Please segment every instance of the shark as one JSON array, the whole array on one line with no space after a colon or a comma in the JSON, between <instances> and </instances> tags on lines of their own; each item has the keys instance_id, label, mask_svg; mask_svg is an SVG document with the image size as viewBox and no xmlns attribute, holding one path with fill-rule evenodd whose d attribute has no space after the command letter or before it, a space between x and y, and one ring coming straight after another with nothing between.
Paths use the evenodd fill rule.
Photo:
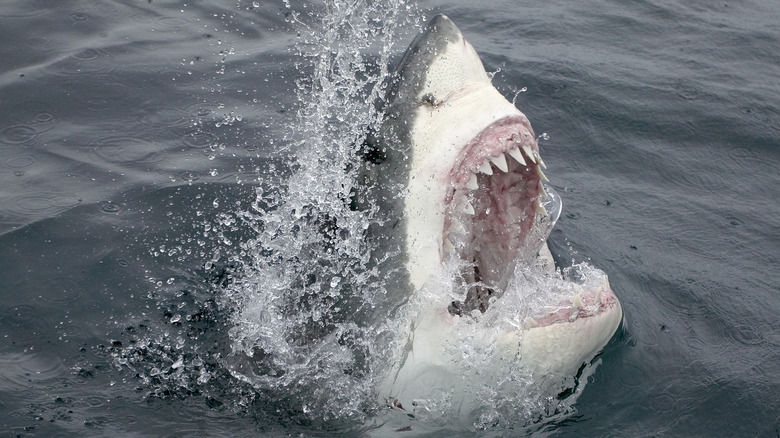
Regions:
<instances>
[{"instance_id":1,"label":"shark","mask_svg":"<svg viewBox=\"0 0 780 438\"><path fill-rule=\"evenodd\" d=\"M436 15L412 42L391 77L382 106L383 120L368 144L363 178L369 188L363 195L373 197L378 226L369 231L372 239L395 245L395 287L407 290L408 326L399 333L398 351L377 386L379 403L417 416L445 403L447 412L471 416L479 407L479 392L494 385L499 394L513 373L521 374L539 387L561 391L604 348L622 322L622 308L603 271L587 266L557 268L546 241L561 211L561 200L548 183L536 136L527 117L495 88L478 54L447 15ZM524 292L545 287L557 290L549 296L537 293L535 306Z\"/></svg>"}]
</instances>

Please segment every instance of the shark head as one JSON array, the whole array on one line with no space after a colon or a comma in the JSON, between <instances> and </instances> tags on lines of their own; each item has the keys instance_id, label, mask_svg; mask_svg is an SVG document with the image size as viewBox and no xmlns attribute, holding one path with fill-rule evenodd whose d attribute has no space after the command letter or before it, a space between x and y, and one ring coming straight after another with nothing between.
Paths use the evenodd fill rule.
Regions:
<instances>
[{"instance_id":1,"label":"shark head","mask_svg":"<svg viewBox=\"0 0 780 438\"><path fill-rule=\"evenodd\" d=\"M488 315L521 300L522 284L516 272L525 265L547 266L539 272L555 275L554 262L545 242L561 210L560 199L546 183L545 166L529 119L495 89L476 51L447 16L433 18L408 49L395 72L385 104L385 118L378 136L382 149L390 164L379 163L376 172L389 174L384 181L404 186L401 205L393 212L403 218L397 225L403 237L404 269L413 295L427 288L447 266L457 265L451 288L465 291L460 299L451 300L452 294L425 301L412 327L404 357L392 371L381 392L398 406L427 398L438 391L458 390L465 368L458 368L459 357L451 357L448 348L464 320L478 314ZM591 268L586 275L580 272L560 277L560 282L571 283L568 295L556 295L541 308L517 316L510 324L496 325L473 337L495 346L498 357L516 362L541 382L548 376L572 376L605 346L622 320L622 310L603 272Z\"/></svg>"},{"instance_id":2,"label":"shark head","mask_svg":"<svg viewBox=\"0 0 780 438\"><path fill-rule=\"evenodd\" d=\"M501 95L493 86L476 52L447 17L439 14L412 45L400 67L396 98L409 99L417 103L415 116L408 125L413 146L404 215L408 220L408 251L411 256L409 267L411 280L415 288L423 286L431 271L429 261L441 260L454 251L474 266L474 275L488 284L505 287L506 275L515 265L518 253L537 253L547 237L534 239L530 233L539 212L541 220L548 214L543 205L546 195L542 181L546 180L537 142L528 118Z\"/></svg>"}]
</instances>

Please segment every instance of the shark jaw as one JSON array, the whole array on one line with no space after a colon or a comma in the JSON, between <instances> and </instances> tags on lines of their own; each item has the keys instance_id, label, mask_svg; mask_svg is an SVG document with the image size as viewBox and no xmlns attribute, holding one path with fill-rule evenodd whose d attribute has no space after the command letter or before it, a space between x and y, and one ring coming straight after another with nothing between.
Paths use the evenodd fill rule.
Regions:
<instances>
[{"instance_id":1,"label":"shark jaw","mask_svg":"<svg viewBox=\"0 0 780 438\"><path fill-rule=\"evenodd\" d=\"M484 383L469 384L474 367L459 354L467 342L483 345L490 351L483 364L505 364L493 370L504 377L509 370L521 370L537 382L539 388L560 388L560 380L572 377L605 346L622 320L622 310L603 272L589 267L557 275L546 241L561 209L556 197L545 184L544 165L532 127L526 116L495 89L476 52L450 20L442 15L435 17L409 47L396 72L388 96L380 138L388 151L401 150L402 164L389 167L395 175L402 169L406 178L393 180L406 184L401 215L408 276L413 294L409 301L415 307L406 342L401 342L400 358L379 388L380 396L396 408L420 406L442 394L460 394L456 410L462 414L474 409L473 388L489 386L494 373L481 368ZM530 267L542 277L557 278L555 286L565 292L554 294L541 306L528 310L522 274ZM443 280L452 265L457 265L453 278Z\"/></svg>"}]
</instances>

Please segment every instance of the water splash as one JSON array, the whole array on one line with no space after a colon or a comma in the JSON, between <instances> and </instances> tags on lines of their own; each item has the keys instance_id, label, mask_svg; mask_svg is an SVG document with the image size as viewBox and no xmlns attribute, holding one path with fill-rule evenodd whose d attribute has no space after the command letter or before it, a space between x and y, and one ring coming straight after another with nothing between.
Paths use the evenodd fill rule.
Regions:
<instances>
[{"instance_id":1,"label":"water splash","mask_svg":"<svg viewBox=\"0 0 780 438\"><path fill-rule=\"evenodd\" d=\"M297 8L287 2L289 20L301 35L294 49L300 56L300 79L297 84L299 105L282 150L295 156L289 165L294 171L283 187L272 191L259 189L252 210L239 216L256 231L257 236L241 245L247 259L234 283L226 291L227 307L233 309L231 320L232 355L225 361L232 374L292 413L310 420L359 419L375 408L372 381L383 366L396 322L382 315L392 310L387 308L385 283L377 270L370 268L374 252L362 238L372 219L370 214L351 210L349 201L356 179L356 165L367 132L379 125L382 117L373 103L383 97L392 57L401 51L395 44L404 30L415 30L422 16L404 1L376 2L327 1L322 5Z\"/></svg>"}]
</instances>

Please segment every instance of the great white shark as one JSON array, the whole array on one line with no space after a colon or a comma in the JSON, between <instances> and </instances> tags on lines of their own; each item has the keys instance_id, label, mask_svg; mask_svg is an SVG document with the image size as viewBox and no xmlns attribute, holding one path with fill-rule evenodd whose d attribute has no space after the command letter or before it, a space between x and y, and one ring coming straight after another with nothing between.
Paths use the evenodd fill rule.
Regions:
<instances>
[{"instance_id":1,"label":"great white shark","mask_svg":"<svg viewBox=\"0 0 780 438\"><path fill-rule=\"evenodd\" d=\"M555 276L555 265L545 240L560 212L560 201L548 185L537 141L528 118L494 87L477 53L449 18L441 14L432 19L409 47L392 77L383 106L384 119L369 143L364 181L370 188L355 198L358 203L371 195L379 225L370 231L370 238L396 247L395 259L399 260L394 287L410 290L411 321L400 342L397 360L391 363L377 390L380 402L414 414L436 400L448 400L450 410L467 416L475 406L475 377L481 386L497 385L513 370L531 377L539 386L553 386L563 378L573 376L605 347L622 320L622 307L611 289L606 275L592 267L588 275ZM533 310L523 310L523 281L521 273L523 266L532 266L565 284L566 295L553 295L545 305ZM457 343L465 339L482 347L494 369L474 370Z\"/></svg>"}]
</instances>

